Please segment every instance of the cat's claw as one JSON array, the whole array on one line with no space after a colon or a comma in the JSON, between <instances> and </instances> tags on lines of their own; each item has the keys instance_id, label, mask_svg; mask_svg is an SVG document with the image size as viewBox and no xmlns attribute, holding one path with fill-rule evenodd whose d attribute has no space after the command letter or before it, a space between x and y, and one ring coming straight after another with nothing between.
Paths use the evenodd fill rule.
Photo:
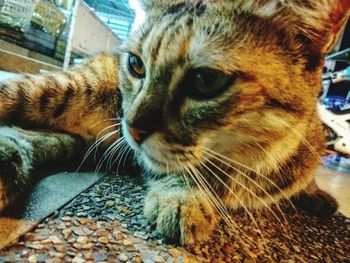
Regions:
<instances>
[{"instance_id":1,"label":"cat's claw","mask_svg":"<svg viewBox=\"0 0 350 263\"><path fill-rule=\"evenodd\" d=\"M207 199L202 193L194 192L194 194L184 189L177 188L169 191L151 191L146 198L144 213L149 222L156 225L157 229L167 240L180 243L182 245L187 245L199 242L207 241L217 225L217 219L214 215L212 208Z\"/></svg>"}]
</instances>

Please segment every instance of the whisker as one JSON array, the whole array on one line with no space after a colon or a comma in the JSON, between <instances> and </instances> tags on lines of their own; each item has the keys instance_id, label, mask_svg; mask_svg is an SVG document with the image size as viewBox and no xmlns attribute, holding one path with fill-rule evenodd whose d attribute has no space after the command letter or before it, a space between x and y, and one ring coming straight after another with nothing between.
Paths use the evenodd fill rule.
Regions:
<instances>
[{"instance_id":1,"label":"whisker","mask_svg":"<svg viewBox=\"0 0 350 263\"><path fill-rule=\"evenodd\" d=\"M186 173L190 175L190 177L192 177L190 173L187 169L187 167L186 167L181 164L181 162L177 156L177 160L179 165L181 169L178 170L180 170L180 174L183 182L187 185L187 187L190 191L193 197L193 198L197 200L197 199L189 182L187 178L183 173ZM208 204L208 206L213 217L217 221L218 221L217 217L210 204L207 198L205 198L205 200ZM167 165L167 169L168 171L168 167ZM205 195L207 195L206 193Z\"/></svg>"},{"instance_id":2,"label":"whisker","mask_svg":"<svg viewBox=\"0 0 350 263\"><path fill-rule=\"evenodd\" d=\"M212 204L216 209L221 216L224 221L235 233L238 237L241 242L246 245L246 244L240 235L237 229L241 230L240 229L230 216L220 198L212 187L208 183L203 176L201 176L199 171L192 165L189 165L189 167L192 172L189 173L199 188L203 190L201 191L209 197L208 201L211 201ZM249 239L252 238L242 231L240 231L241 233Z\"/></svg>"},{"instance_id":3,"label":"whisker","mask_svg":"<svg viewBox=\"0 0 350 263\"><path fill-rule=\"evenodd\" d=\"M123 140L119 145L115 147L115 149L111 152L109 160L110 160L109 165L110 169L118 160L118 164L116 170L119 171L119 166L123 158L124 154L128 147L126 140ZM117 156L115 158L114 157L117 152ZM114 158L113 162L112 161L113 157Z\"/></svg>"},{"instance_id":4,"label":"whisker","mask_svg":"<svg viewBox=\"0 0 350 263\"><path fill-rule=\"evenodd\" d=\"M220 198L215 191L207 181L194 166L189 164L189 168L193 171L188 171L188 174L192 177L194 181L201 190L210 198L209 200L212 204L217 210L225 222L236 234L236 235L242 243L242 244L246 245L246 243L239 234L240 233L236 230L239 229L242 234L249 239L253 239L249 236L239 228L237 224L233 221L226 209ZM255 241L253 242L258 246L259 246ZM201 189L203 188L207 190L205 190Z\"/></svg>"},{"instance_id":5,"label":"whisker","mask_svg":"<svg viewBox=\"0 0 350 263\"><path fill-rule=\"evenodd\" d=\"M132 148L128 146L128 150L127 151L124 159L123 166L125 169L127 159L131 152L132 153L133 152ZM133 153L132 155L132 159L134 157Z\"/></svg>"},{"instance_id":6,"label":"whisker","mask_svg":"<svg viewBox=\"0 0 350 263\"><path fill-rule=\"evenodd\" d=\"M250 189L238 180L229 174L214 163L207 158L203 157L206 161L215 167L221 172L227 176L236 183L243 188L250 194L253 196L263 204L275 217L281 225L285 228L285 226L277 215L273 210L266 202ZM232 166L230 166L230 167L250 181L270 197L275 204L276 200L263 188L259 185L252 179L244 173L238 169ZM217 159L215 160L221 161L220 159L216 157L209 153L207 153L211 157ZM225 185L227 189L232 191L233 192L231 188L225 183ZM217 179L222 181L223 180L219 177L214 173L213 173L216 177ZM285 217L283 212L282 211L282 215L286 222L288 222ZM227 165L229 165L224 162L223 163Z\"/></svg>"},{"instance_id":7,"label":"whisker","mask_svg":"<svg viewBox=\"0 0 350 263\"><path fill-rule=\"evenodd\" d=\"M228 185L212 170L203 162L201 162L201 165L207 169L223 186L229 191L240 204L247 213L253 223L259 231L262 236L262 232L254 217L247 207L246 206ZM208 159L204 157L205 160L213 165L220 170L222 172L224 171L222 170Z\"/></svg>"},{"instance_id":8,"label":"whisker","mask_svg":"<svg viewBox=\"0 0 350 263\"><path fill-rule=\"evenodd\" d=\"M283 196L290 204L295 211L297 211L297 210L294 205L291 201L289 197L284 193L283 189L282 189L271 179L265 175L257 171L252 168L237 161L229 158L226 156L218 153L208 148L204 147L201 147L206 151L207 154L212 153L212 154L222 158L239 166L244 168L249 171L250 171L263 178L267 181L280 192ZM226 165L232 168L237 168L232 166L232 165L222 160L217 158L217 159Z\"/></svg>"},{"instance_id":9,"label":"whisker","mask_svg":"<svg viewBox=\"0 0 350 263\"><path fill-rule=\"evenodd\" d=\"M115 127L122 125L120 123L116 123L114 124L113 124L103 129L98 133L96 137L96 141L99 141L100 139L100 135L104 132L109 129L112 129ZM98 158L95 156L98 154L98 150L99 146L103 141L108 139L108 137L106 138L105 139L103 135L102 139L103 137L104 139L101 141L100 142L95 149L94 159ZM114 130L115 131L121 132L120 131L120 129L116 129L118 130ZM111 132L107 133L108 134ZM112 132L114 131L112 130Z\"/></svg>"},{"instance_id":10,"label":"whisker","mask_svg":"<svg viewBox=\"0 0 350 263\"><path fill-rule=\"evenodd\" d=\"M77 169L75 173L77 173L88 158L92 151L96 148L98 148L99 144L106 139L118 133L120 131L118 130L110 132L109 133L105 135L97 141L96 141L89 147L84 156L83 159Z\"/></svg>"},{"instance_id":11,"label":"whisker","mask_svg":"<svg viewBox=\"0 0 350 263\"><path fill-rule=\"evenodd\" d=\"M110 152L109 155L108 162L107 160L107 165L108 169L111 169L113 165L119 157L119 153L118 156L114 161L113 158L118 151L122 152L124 148L125 142L126 144L125 140L121 140L119 144L114 147L113 148ZM120 149L121 148L123 149Z\"/></svg>"},{"instance_id":12,"label":"whisker","mask_svg":"<svg viewBox=\"0 0 350 263\"><path fill-rule=\"evenodd\" d=\"M263 151L267 158L271 159L274 163L277 168L278 166L278 171L282 170L282 168L281 166L271 153L270 153L263 148L260 144L256 142L256 145ZM284 215L284 213L279 204L280 203L276 203L276 205L278 208L281 214ZM273 187L276 187L279 191L283 193L284 193L283 190L278 187L275 186ZM288 221L286 217L284 216L285 219L284 219L287 223L288 224ZM288 226L289 232L290 230L289 224ZM285 197L283 198L286 198L288 200L290 199ZM292 203L291 200L290 202ZM292 205L294 206L293 203Z\"/></svg>"},{"instance_id":13,"label":"whisker","mask_svg":"<svg viewBox=\"0 0 350 263\"><path fill-rule=\"evenodd\" d=\"M84 157L90 154L93 149L94 151L94 148L98 147L103 141L116 134L120 131L118 130L114 130L116 131L112 131L106 134L102 137L95 141L90 147Z\"/></svg>"},{"instance_id":14,"label":"whisker","mask_svg":"<svg viewBox=\"0 0 350 263\"><path fill-rule=\"evenodd\" d=\"M96 170L95 168L95 173L98 173L102 166L104 162L109 156L113 150L115 148L113 147L118 147L125 139L124 137L120 137L119 139L114 142L110 145L102 156L97 165Z\"/></svg>"},{"instance_id":15,"label":"whisker","mask_svg":"<svg viewBox=\"0 0 350 263\"><path fill-rule=\"evenodd\" d=\"M131 149L130 148L126 141L123 142L125 143L121 146L122 148L115 161L118 159L119 159L117 167L117 171L119 171L119 169L121 162L121 160L122 162L124 155L126 159L127 155L126 154L127 149ZM120 155L120 159L119 157Z\"/></svg>"},{"instance_id":16,"label":"whisker","mask_svg":"<svg viewBox=\"0 0 350 263\"><path fill-rule=\"evenodd\" d=\"M275 157L274 159L274 156L264 149L259 143L255 142L255 143L257 146L258 147L263 151L267 158L271 160L278 169L279 172L282 168L280 164L276 159Z\"/></svg>"},{"instance_id":17,"label":"whisker","mask_svg":"<svg viewBox=\"0 0 350 263\"><path fill-rule=\"evenodd\" d=\"M94 159L97 159L97 156L99 147L102 143L102 142L106 140L114 135L118 134L120 130L118 129L119 130L115 130L110 132L106 134L100 138L96 140L97 144L95 146L93 150L95 150Z\"/></svg>"},{"instance_id":18,"label":"whisker","mask_svg":"<svg viewBox=\"0 0 350 263\"><path fill-rule=\"evenodd\" d=\"M281 119L280 118L280 122L281 122L289 128L294 133L300 138L302 139L302 141L307 147L314 156L321 161L323 161L321 156L319 155L315 149L310 143L309 141L305 139L305 136L304 136L288 123L285 121Z\"/></svg>"},{"instance_id":19,"label":"whisker","mask_svg":"<svg viewBox=\"0 0 350 263\"><path fill-rule=\"evenodd\" d=\"M241 206L246 212L256 228L261 237L263 242L263 246L265 247L267 243L265 237L253 215L246 206L234 192L218 175L203 162L201 162L201 165L208 171L222 184L223 184L225 188L229 191L240 204Z\"/></svg>"},{"instance_id":20,"label":"whisker","mask_svg":"<svg viewBox=\"0 0 350 263\"><path fill-rule=\"evenodd\" d=\"M101 134L106 131L106 130L111 129L115 127L117 127L121 125L121 123L115 123L113 124L108 126L101 130L96 136L96 140L98 140ZM118 130L119 132L119 129Z\"/></svg>"},{"instance_id":21,"label":"whisker","mask_svg":"<svg viewBox=\"0 0 350 263\"><path fill-rule=\"evenodd\" d=\"M118 117L116 118L110 118L101 120L97 122L90 126L90 128L94 128L95 126L100 124L104 122L113 121L119 121L123 119Z\"/></svg>"},{"instance_id":22,"label":"whisker","mask_svg":"<svg viewBox=\"0 0 350 263\"><path fill-rule=\"evenodd\" d=\"M184 166L184 168L194 181L201 191L203 193L208 196L211 200L212 204L214 204L214 205L223 218L224 220L228 220L227 222L229 226L233 226L228 218L228 214L227 211L223 211L225 210L222 204L220 204L216 198L215 198L213 193L209 189L208 187L204 182L198 173L198 171L194 169L195 168L190 165L187 165L190 167Z\"/></svg>"},{"instance_id":23,"label":"whisker","mask_svg":"<svg viewBox=\"0 0 350 263\"><path fill-rule=\"evenodd\" d=\"M188 167L184 166L188 174L192 177L194 181L201 190L201 192L208 196L211 201L212 204L217 210L226 223L231 227L236 230L236 225L233 224L230 219L228 213L222 204L220 204L218 200L221 200L213 195L216 195L214 194L213 194L197 172L192 166Z\"/></svg>"}]
</instances>

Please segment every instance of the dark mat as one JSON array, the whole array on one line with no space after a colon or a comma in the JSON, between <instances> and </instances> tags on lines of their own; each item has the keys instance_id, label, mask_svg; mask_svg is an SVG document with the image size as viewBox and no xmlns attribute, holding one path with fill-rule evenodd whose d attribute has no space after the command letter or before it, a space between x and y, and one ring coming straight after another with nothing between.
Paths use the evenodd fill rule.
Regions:
<instances>
[{"instance_id":1,"label":"dark mat","mask_svg":"<svg viewBox=\"0 0 350 263\"><path fill-rule=\"evenodd\" d=\"M21 236L29 231L37 225L42 220L67 203L82 192L95 183L105 175L101 173L83 172L79 173L65 172L63 173L53 174L40 180L34 188L26 201L21 200L22 202L13 206L10 210L0 216L0 249L13 243Z\"/></svg>"},{"instance_id":2,"label":"dark mat","mask_svg":"<svg viewBox=\"0 0 350 263\"><path fill-rule=\"evenodd\" d=\"M141 179L124 176L109 175L80 195L62 209L45 220L32 232L23 237L18 243L0 252L0 261L11 262L17 261L42 262L124 262L128 261L135 262L349 262L350 256L350 220L340 214L326 220L321 220L286 206L283 210L287 221L286 223L281 215L278 220L271 212L262 212L254 214L256 225L246 213L237 213L232 216L235 223L235 227L222 226L216 231L215 236L210 242L185 248L167 244L153 228L148 225L142 214L143 202L145 194L145 186ZM278 209L274 208L277 214Z\"/></svg>"}]
</instances>

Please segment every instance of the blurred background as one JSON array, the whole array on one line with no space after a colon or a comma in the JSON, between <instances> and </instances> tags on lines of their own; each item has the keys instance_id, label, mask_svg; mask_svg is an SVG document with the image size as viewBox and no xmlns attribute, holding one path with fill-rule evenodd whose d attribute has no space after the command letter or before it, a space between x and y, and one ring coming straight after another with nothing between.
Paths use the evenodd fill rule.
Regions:
<instances>
[{"instance_id":1,"label":"blurred background","mask_svg":"<svg viewBox=\"0 0 350 263\"><path fill-rule=\"evenodd\" d=\"M68 66L87 55L91 55L103 50L111 51L117 44L125 39L129 32L135 17L135 12L130 7L128 0L21 0L0 0L0 70L12 72L28 72L35 73L41 70L53 70ZM131 5L136 1L131 1Z\"/></svg>"}]
</instances>

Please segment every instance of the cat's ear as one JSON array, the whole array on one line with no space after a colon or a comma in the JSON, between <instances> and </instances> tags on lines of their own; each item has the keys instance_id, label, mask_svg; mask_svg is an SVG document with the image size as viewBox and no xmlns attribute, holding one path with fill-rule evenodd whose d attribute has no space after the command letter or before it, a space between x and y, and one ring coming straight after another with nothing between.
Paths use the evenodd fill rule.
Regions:
<instances>
[{"instance_id":1,"label":"cat's ear","mask_svg":"<svg viewBox=\"0 0 350 263\"><path fill-rule=\"evenodd\" d=\"M336 41L342 29L349 17L350 13L350 0L279 0L280 4L285 7L282 10L279 17L284 20L290 30L294 31L292 33L305 40L310 42L310 48L314 49L315 52L319 52L322 54L329 52Z\"/></svg>"}]
</instances>

